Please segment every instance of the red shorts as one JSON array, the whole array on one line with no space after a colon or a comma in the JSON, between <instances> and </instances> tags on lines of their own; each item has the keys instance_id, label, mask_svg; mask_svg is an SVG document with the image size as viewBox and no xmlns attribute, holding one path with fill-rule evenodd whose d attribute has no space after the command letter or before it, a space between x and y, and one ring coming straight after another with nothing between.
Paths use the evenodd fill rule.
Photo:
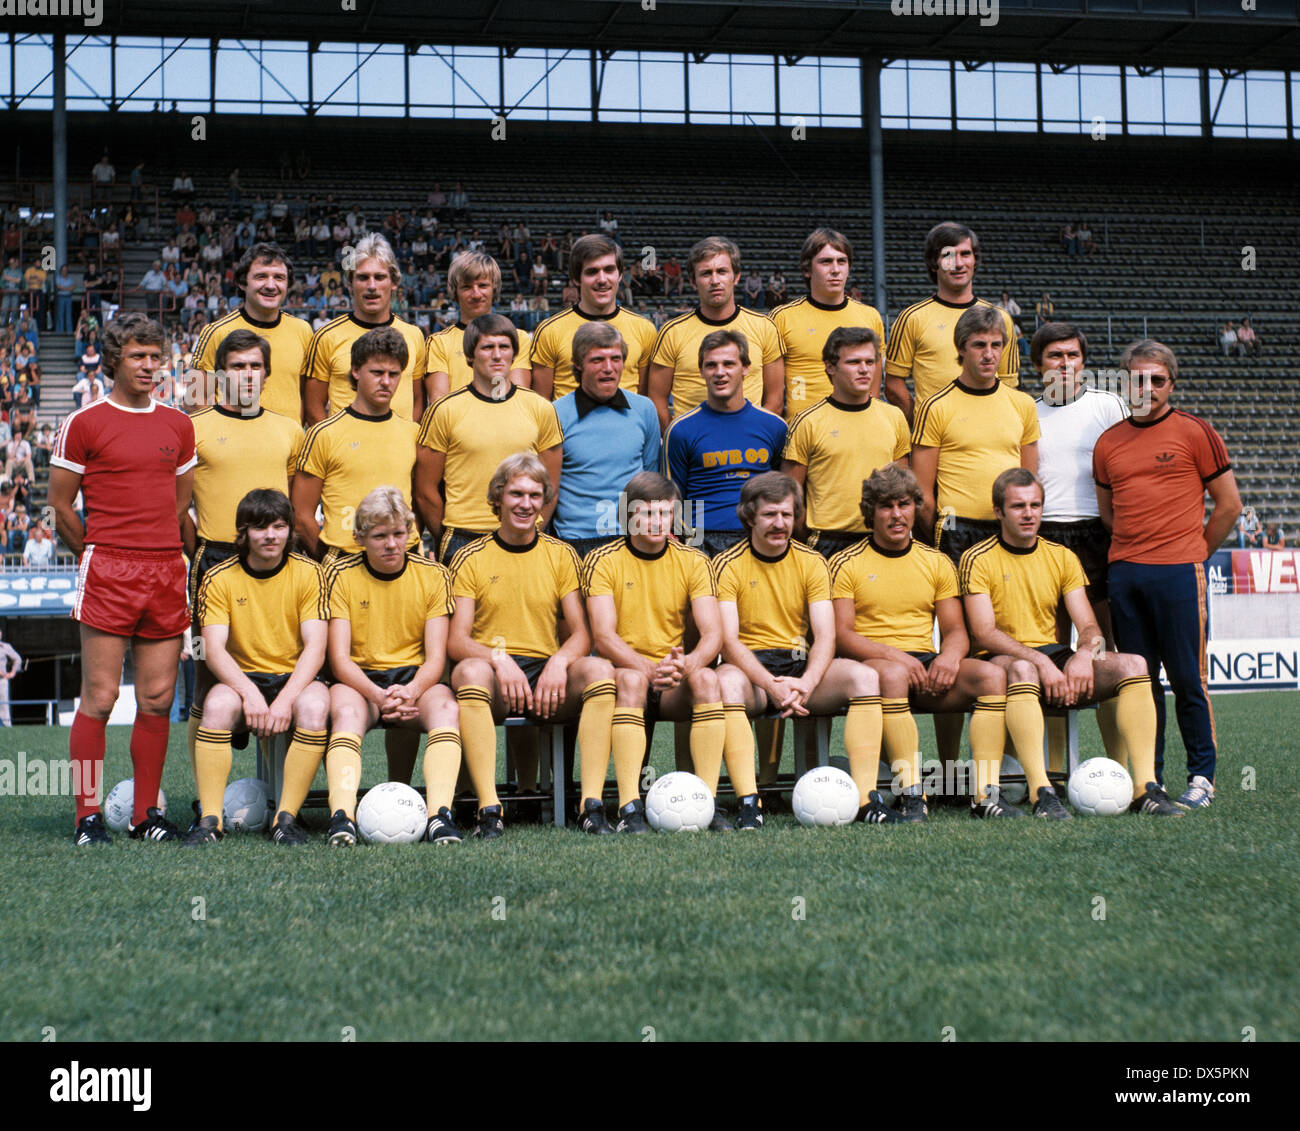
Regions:
<instances>
[{"instance_id":1,"label":"red shorts","mask_svg":"<svg viewBox=\"0 0 1300 1131\"><path fill-rule=\"evenodd\" d=\"M181 635L189 625L186 591L187 572L183 556L179 550L157 551L129 550L113 547L92 545L85 548L79 567L71 618L90 627L116 635L152 639L165 639Z\"/></svg>"}]
</instances>

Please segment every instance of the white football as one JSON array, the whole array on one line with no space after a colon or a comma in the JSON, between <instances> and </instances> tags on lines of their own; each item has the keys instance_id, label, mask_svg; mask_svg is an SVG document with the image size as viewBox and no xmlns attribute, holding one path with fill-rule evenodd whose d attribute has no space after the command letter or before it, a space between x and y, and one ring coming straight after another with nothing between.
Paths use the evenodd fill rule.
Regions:
<instances>
[{"instance_id":1,"label":"white football","mask_svg":"<svg viewBox=\"0 0 1300 1131\"><path fill-rule=\"evenodd\" d=\"M124 833L128 831L132 816L134 800L134 779L125 779L117 784L110 792L104 802L103 811L106 823L113 831ZM167 805L165 793L160 787L156 806L165 816Z\"/></svg>"},{"instance_id":2,"label":"white football","mask_svg":"<svg viewBox=\"0 0 1300 1131\"><path fill-rule=\"evenodd\" d=\"M1006 778L1012 775L1023 776L1023 769L1018 760L1011 756L1004 754L1000 769L1000 779L1005 783L1000 786L1000 795L1003 800L1013 804L1020 804L1028 798L1028 787L1026 782L1014 782L1006 783Z\"/></svg>"},{"instance_id":3,"label":"white football","mask_svg":"<svg viewBox=\"0 0 1300 1131\"><path fill-rule=\"evenodd\" d=\"M1067 789L1069 801L1082 815L1110 816L1125 813L1133 798L1133 782L1127 770L1117 762L1103 757L1095 757L1081 764L1070 777Z\"/></svg>"},{"instance_id":4,"label":"white football","mask_svg":"<svg viewBox=\"0 0 1300 1131\"><path fill-rule=\"evenodd\" d=\"M232 782L225 790L223 802L223 828L227 833L234 830L257 831L266 828L269 818L270 788L268 784L256 778L244 778Z\"/></svg>"},{"instance_id":5,"label":"white football","mask_svg":"<svg viewBox=\"0 0 1300 1131\"><path fill-rule=\"evenodd\" d=\"M806 827L847 825L855 819L861 805L859 791L851 776L839 768L828 766L807 771L796 783L792 797L793 812L800 823Z\"/></svg>"},{"instance_id":6,"label":"white football","mask_svg":"<svg viewBox=\"0 0 1300 1131\"><path fill-rule=\"evenodd\" d=\"M684 771L673 771L657 779L647 793L645 801L646 815L650 824L655 830L664 832L699 831L707 829L714 816L714 800L705 782L694 774Z\"/></svg>"},{"instance_id":7,"label":"white football","mask_svg":"<svg viewBox=\"0 0 1300 1131\"><path fill-rule=\"evenodd\" d=\"M382 844L413 843L423 839L427 825L427 812L425 802L418 792L407 784L389 781L380 784L366 791L357 808L356 821L359 832L367 842Z\"/></svg>"}]
</instances>

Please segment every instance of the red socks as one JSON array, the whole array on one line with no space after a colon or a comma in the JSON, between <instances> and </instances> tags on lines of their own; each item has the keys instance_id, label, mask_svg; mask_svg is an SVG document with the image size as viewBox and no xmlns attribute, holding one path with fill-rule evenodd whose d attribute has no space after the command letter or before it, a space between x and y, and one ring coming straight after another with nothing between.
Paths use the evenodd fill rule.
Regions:
<instances>
[{"instance_id":1,"label":"red socks","mask_svg":"<svg viewBox=\"0 0 1300 1131\"><path fill-rule=\"evenodd\" d=\"M133 767L134 789L133 826L147 819L147 809L156 806L167 749L170 723L168 715L152 715L137 711L130 742L130 751ZM103 756L103 724L100 724L100 758Z\"/></svg>"},{"instance_id":2,"label":"red socks","mask_svg":"<svg viewBox=\"0 0 1300 1131\"><path fill-rule=\"evenodd\" d=\"M103 795L102 776L106 742L105 736L106 720L95 719L78 711L74 717L69 740L69 749L73 772L73 781L76 792L76 821L100 810Z\"/></svg>"}]
</instances>

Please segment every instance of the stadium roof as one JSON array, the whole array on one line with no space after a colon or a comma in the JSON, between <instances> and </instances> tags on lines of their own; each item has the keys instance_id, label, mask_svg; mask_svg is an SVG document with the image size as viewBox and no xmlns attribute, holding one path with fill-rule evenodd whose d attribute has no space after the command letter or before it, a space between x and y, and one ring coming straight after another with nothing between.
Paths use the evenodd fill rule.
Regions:
<instances>
[{"instance_id":1,"label":"stadium roof","mask_svg":"<svg viewBox=\"0 0 1300 1131\"><path fill-rule=\"evenodd\" d=\"M97 0L101 23L87 28L83 19L26 17L20 27L35 32L57 25L70 33L360 42L467 44L709 53L726 52L798 57L824 55L941 58L974 62L1010 60L1055 64L1102 63L1141 67L1290 68L1300 56L1300 0L999 0L996 23L986 26L978 15L895 15L892 8L967 5L987 11L992 0L649 0L210 0L188 6L172 0ZM42 0L42 6L75 10L95 0Z\"/></svg>"}]
</instances>

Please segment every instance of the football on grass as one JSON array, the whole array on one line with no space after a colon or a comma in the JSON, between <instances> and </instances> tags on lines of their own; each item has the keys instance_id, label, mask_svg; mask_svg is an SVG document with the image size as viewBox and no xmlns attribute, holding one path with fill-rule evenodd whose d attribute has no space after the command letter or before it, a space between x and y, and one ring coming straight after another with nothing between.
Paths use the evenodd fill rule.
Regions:
<instances>
[{"instance_id":1,"label":"football on grass","mask_svg":"<svg viewBox=\"0 0 1300 1131\"><path fill-rule=\"evenodd\" d=\"M860 807L859 790L850 775L843 770L833 766L826 766L807 771L796 783L792 797L792 807L797 820L805 827L847 825L853 821Z\"/></svg>"},{"instance_id":2,"label":"football on grass","mask_svg":"<svg viewBox=\"0 0 1300 1131\"><path fill-rule=\"evenodd\" d=\"M367 791L358 806L356 816L358 829L367 842L383 844L415 843L424 837L427 823L426 805L419 793L408 785L397 782L385 782Z\"/></svg>"},{"instance_id":3,"label":"football on grass","mask_svg":"<svg viewBox=\"0 0 1300 1131\"><path fill-rule=\"evenodd\" d=\"M244 778L232 782L225 791L223 802L223 829L228 832L234 830L259 831L267 826L269 815L269 785L257 778Z\"/></svg>"},{"instance_id":4,"label":"football on grass","mask_svg":"<svg viewBox=\"0 0 1300 1131\"><path fill-rule=\"evenodd\" d=\"M127 832L131 821L134 801L134 779L125 779L117 784L110 792L103 805L103 813L108 827L114 831L122 833ZM160 787L156 806L165 816L167 803L165 794Z\"/></svg>"},{"instance_id":5,"label":"football on grass","mask_svg":"<svg viewBox=\"0 0 1300 1131\"><path fill-rule=\"evenodd\" d=\"M1090 759L1079 766L1070 777L1067 789L1069 801L1074 808L1084 815L1109 816L1124 813L1133 799L1133 783L1128 771L1118 763L1110 759L1099 757Z\"/></svg>"},{"instance_id":6,"label":"football on grass","mask_svg":"<svg viewBox=\"0 0 1300 1131\"><path fill-rule=\"evenodd\" d=\"M694 774L683 771L673 771L658 778L647 793L645 803L647 820L655 830L664 832L697 831L707 829L714 816L714 800L705 782Z\"/></svg>"}]
</instances>

